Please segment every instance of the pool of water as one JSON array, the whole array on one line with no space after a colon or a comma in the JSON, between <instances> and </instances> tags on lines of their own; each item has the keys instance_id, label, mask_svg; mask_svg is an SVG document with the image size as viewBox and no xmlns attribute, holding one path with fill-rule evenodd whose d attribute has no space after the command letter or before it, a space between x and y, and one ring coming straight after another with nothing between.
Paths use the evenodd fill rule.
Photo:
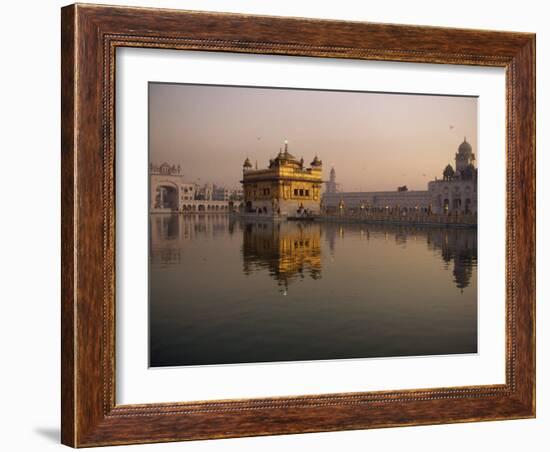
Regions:
<instances>
[{"instance_id":1,"label":"pool of water","mask_svg":"<svg viewBox=\"0 0 550 452\"><path fill-rule=\"evenodd\" d=\"M225 214L183 215L151 214L150 218L149 287L149 363L151 367L407 356L477 353L477 233L475 229L439 228L310 222L245 221Z\"/></svg>"}]
</instances>

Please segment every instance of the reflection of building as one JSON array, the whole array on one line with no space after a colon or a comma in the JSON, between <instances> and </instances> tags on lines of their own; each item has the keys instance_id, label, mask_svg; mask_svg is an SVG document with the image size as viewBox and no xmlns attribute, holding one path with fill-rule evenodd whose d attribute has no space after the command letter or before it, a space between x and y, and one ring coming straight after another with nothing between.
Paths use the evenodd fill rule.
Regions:
<instances>
[{"instance_id":1,"label":"reflection of building","mask_svg":"<svg viewBox=\"0 0 550 452\"><path fill-rule=\"evenodd\" d=\"M434 249L439 251L446 265L453 264L453 275L455 283L458 289L463 289L469 286L472 277L473 269L477 264L477 230L444 229L428 230L428 245Z\"/></svg>"},{"instance_id":2,"label":"reflection of building","mask_svg":"<svg viewBox=\"0 0 550 452\"><path fill-rule=\"evenodd\" d=\"M244 224L243 234L243 264L245 274L249 274L255 269L267 269L272 276L278 283L287 287L290 282L297 278L303 278L307 274L314 279L319 279L321 275L321 225L313 223L285 222L252 222Z\"/></svg>"},{"instance_id":3,"label":"reflection of building","mask_svg":"<svg viewBox=\"0 0 550 452\"><path fill-rule=\"evenodd\" d=\"M428 190L407 190L403 187L399 187L397 191L357 192L338 192L336 188L336 181L332 179L327 183L327 189L323 197L323 206L328 211L370 209L398 209L414 210L438 213L468 213L477 214L477 170L474 165L474 157L471 146L465 139L460 145L455 156L456 164L456 172L450 164L443 170L443 180L436 179L428 183Z\"/></svg>"},{"instance_id":4,"label":"reflection of building","mask_svg":"<svg viewBox=\"0 0 550 452\"><path fill-rule=\"evenodd\" d=\"M152 264L167 266L179 263L181 260L181 251L180 242L182 235L180 217L176 215L160 215L158 216L151 216L149 222L150 228L149 232L150 236L150 254L149 259Z\"/></svg>"},{"instance_id":5,"label":"reflection of building","mask_svg":"<svg viewBox=\"0 0 550 452\"><path fill-rule=\"evenodd\" d=\"M286 289L294 282L300 279L310 278L316 280L321 278L323 254L331 262L344 261L360 247L343 246L346 240L357 241L379 241L381 236L401 247L418 244L440 258L455 286L461 290L475 283L475 270L477 266L477 230L466 228L440 228L397 225L324 222L281 222L244 220L236 216L191 214L187 215L150 215L150 264L156 268L177 265L186 259L189 265L197 265L189 251L192 242L204 241L212 244L227 240L242 242L241 254L243 273L249 275L258 272L270 275L278 284ZM218 250L213 245L209 250ZM374 260L374 265L382 265Z\"/></svg>"},{"instance_id":6,"label":"reflection of building","mask_svg":"<svg viewBox=\"0 0 550 452\"><path fill-rule=\"evenodd\" d=\"M215 238L216 236L226 234L227 230L232 235L235 227L235 222L231 216L223 214L211 214L207 215L199 214L180 215L176 214L167 214L165 215L152 215L149 217L150 255L150 260L151 264L156 265L167 266L180 263L183 249L186 244L191 241L203 238Z\"/></svg>"},{"instance_id":7,"label":"reflection of building","mask_svg":"<svg viewBox=\"0 0 550 452\"><path fill-rule=\"evenodd\" d=\"M305 168L303 159L297 160L288 150L288 145L285 141L285 148L275 158L270 160L269 167L264 169L253 169L248 157L243 163L243 184L245 212L273 216L292 216L302 212L316 214L320 212L321 189L322 183L322 163L315 155L310 168Z\"/></svg>"},{"instance_id":8,"label":"reflection of building","mask_svg":"<svg viewBox=\"0 0 550 452\"><path fill-rule=\"evenodd\" d=\"M339 239L344 239L346 234L361 230L361 237L365 240L370 240L372 234L384 234L387 239L391 239L400 245L405 245L408 240L424 240L429 248L441 256L446 268L452 264L453 280L457 288L464 289L470 285L474 269L477 265L477 230L466 228L426 228L414 226L370 224L368 225L352 224L325 223L323 231L326 242L332 255L337 255L337 243Z\"/></svg>"}]
</instances>

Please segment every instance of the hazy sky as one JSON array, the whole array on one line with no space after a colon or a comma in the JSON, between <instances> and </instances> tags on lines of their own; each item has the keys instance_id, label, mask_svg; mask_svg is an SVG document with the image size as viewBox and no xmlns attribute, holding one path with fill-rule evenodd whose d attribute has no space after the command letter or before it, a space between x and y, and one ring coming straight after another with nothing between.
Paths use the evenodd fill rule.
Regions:
<instances>
[{"instance_id":1,"label":"hazy sky","mask_svg":"<svg viewBox=\"0 0 550 452\"><path fill-rule=\"evenodd\" d=\"M436 176L440 177L446 164L452 162L457 148L466 136L477 156L477 99L464 97L413 95L281 89L190 85L150 83L149 88L150 140L150 160L155 163L167 162L180 165L187 180L203 183L209 182L236 188L242 175L242 163L247 156L259 168L267 167L269 158L275 157L286 138L289 143L289 151L309 164L316 153L323 162L323 178L328 180L330 168L335 167L337 179L346 191L396 190L397 186L407 185L409 189L426 189L427 182Z\"/></svg>"}]
</instances>

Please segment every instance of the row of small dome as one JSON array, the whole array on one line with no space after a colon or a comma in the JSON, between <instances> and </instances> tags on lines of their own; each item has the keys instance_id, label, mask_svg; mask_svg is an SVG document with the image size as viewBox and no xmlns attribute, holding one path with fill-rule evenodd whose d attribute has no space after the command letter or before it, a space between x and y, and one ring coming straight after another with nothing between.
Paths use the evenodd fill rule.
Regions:
<instances>
[{"instance_id":1,"label":"row of small dome","mask_svg":"<svg viewBox=\"0 0 550 452\"><path fill-rule=\"evenodd\" d=\"M299 160L288 151L288 144L286 141L284 150L280 148L278 155L274 159L270 159L269 167L279 166L288 164L303 167L304 163L303 157ZM322 162L316 154L313 160L310 164L312 167L318 167L322 166ZM247 156L243 164L243 169L248 169L252 168L252 164Z\"/></svg>"},{"instance_id":2,"label":"row of small dome","mask_svg":"<svg viewBox=\"0 0 550 452\"><path fill-rule=\"evenodd\" d=\"M476 169L474 165L470 163L461 172L457 174L452 166L453 165L448 164L445 168L443 172L443 176L444 180L450 180L458 177L459 178L465 180L469 180L473 179L476 174Z\"/></svg>"}]
</instances>

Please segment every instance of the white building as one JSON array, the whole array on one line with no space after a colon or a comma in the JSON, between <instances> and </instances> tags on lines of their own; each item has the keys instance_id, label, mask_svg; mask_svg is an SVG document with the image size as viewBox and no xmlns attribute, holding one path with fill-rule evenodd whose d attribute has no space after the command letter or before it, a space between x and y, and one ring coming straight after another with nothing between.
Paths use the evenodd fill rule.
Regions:
<instances>
[{"instance_id":1,"label":"white building","mask_svg":"<svg viewBox=\"0 0 550 452\"><path fill-rule=\"evenodd\" d=\"M196 189L195 184L186 182L182 173L180 165L170 165L165 162L160 165L150 164L149 170L150 184L150 209L158 211L169 211L180 210L184 202L195 199L195 193Z\"/></svg>"},{"instance_id":2,"label":"white building","mask_svg":"<svg viewBox=\"0 0 550 452\"><path fill-rule=\"evenodd\" d=\"M464 139L455 155L455 162L456 171L449 163L443 171L443 179L428 182L428 190L416 190L410 191L403 188L393 191L353 192L338 192L335 177L335 172L331 171L331 178L326 184L326 191L323 196L323 210L328 211L367 209L396 209L413 210L437 213L468 213L477 214L477 169L474 165L475 159L471 145Z\"/></svg>"},{"instance_id":3,"label":"white building","mask_svg":"<svg viewBox=\"0 0 550 452\"><path fill-rule=\"evenodd\" d=\"M224 188L221 198L216 199L214 185L206 184L200 187L194 183L185 181L180 165L171 165L166 162L160 165L150 164L149 172L150 184L150 212L159 213L183 212L188 213L228 213L239 209L241 202L240 200L229 199L229 191Z\"/></svg>"},{"instance_id":4,"label":"white building","mask_svg":"<svg viewBox=\"0 0 550 452\"><path fill-rule=\"evenodd\" d=\"M393 209L397 208L411 210L427 210L430 203L430 196L428 191L378 191L374 192L349 192L325 193L323 196L323 206L326 211L336 211L341 209L358 211L362 209Z\"/></svg>"},{"instance_id":5,"label":"white building","mask_svg":"<svg viewBox=\"0 0 550 452\"><path fill-rule=\"evenodd\" d=\"M207 183L205 184L197 187L195 195L195 199L200 200L206 201L210 201L213 200L214 186L211 184Z\"/></svg>"},{"instance_id":6,"label":"white building","mask_svg":"<svg viewBox=\"0 0 550 452\"><path fill-rule=\"evenodd\" d=\"M231 190L221 186L218 186L214 185L213 187L212 198L213 200L224 201L228 201L230 200Z\"/></svg>"},{"instance_id":7,"label":"white building","mask_svg":"<svg viewBox=\"0 0 550 452\"><path fill-rule=\"evenodd\" d=\"M458 151L455 155L455 169L449 163L443 172L443 179L429 182L428 187L432 209L435 213L477 213L477 169L474 164L475 160L471 145L465 139L459 146Z\"/></svg>"}]
</instances>

